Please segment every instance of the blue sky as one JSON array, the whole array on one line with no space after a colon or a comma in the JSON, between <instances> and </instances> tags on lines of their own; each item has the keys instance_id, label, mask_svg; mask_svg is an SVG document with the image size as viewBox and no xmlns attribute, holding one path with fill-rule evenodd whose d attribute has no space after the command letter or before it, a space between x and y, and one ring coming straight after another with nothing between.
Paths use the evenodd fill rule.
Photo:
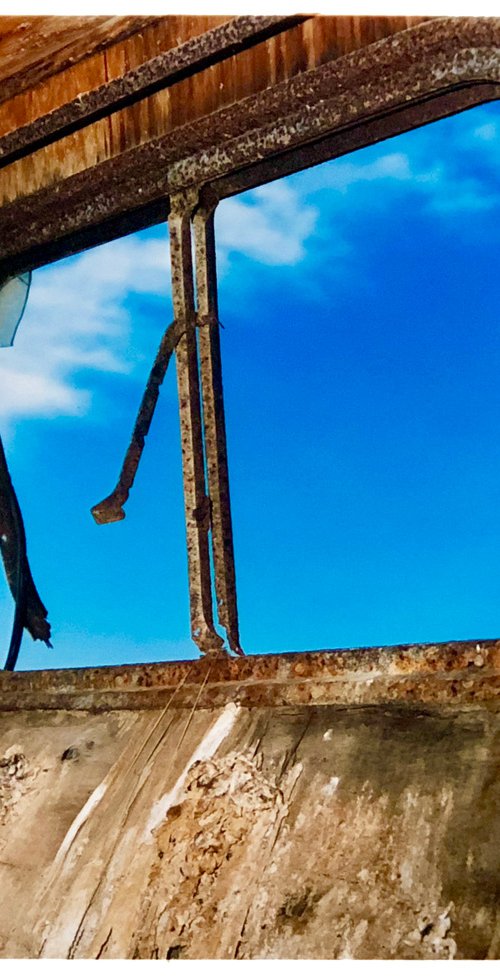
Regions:
<instances>
[{"instance_id":1,"label":"blue sky","mask_svg":"<svg viewBox=\"0 0 500 980\"><path fill-rule=\"evenodd\" d=\"M247 653L500 636L500 497L499 178L500 108L493 103L223 202L217 214L220 308L230 470L242 640ZM54 651L24 638L19 669L187 658L198 654L190 639L175 371L167 375L124 523L97 528L88 510L114 487L150 365L171 310L167 230L159 226L34 272L28 307L13 349L0 351L0 424L26 525L32 569L53 626ZM0 643L6 651L12 619L12 600L2 580L0 595Z\"/></svg>"}]
</instances>

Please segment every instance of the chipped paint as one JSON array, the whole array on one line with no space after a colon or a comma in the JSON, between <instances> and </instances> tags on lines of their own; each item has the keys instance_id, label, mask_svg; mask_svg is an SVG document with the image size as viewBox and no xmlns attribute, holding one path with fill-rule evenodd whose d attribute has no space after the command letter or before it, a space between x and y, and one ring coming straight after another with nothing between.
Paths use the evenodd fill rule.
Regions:
<instances>
[{"instance_id":1,"label":"chipped paint","mask_svg":"<svg viewBox=\"0 0 500 980\"><path fill-rule=\"evenodd\" d=\"M321 792L324 797L331 798L335 793L337 789L340 779L336 776L332 776L328 782L322 787Z\"/></svg>"},{"instance_id":2,"label":"chipped paint","mask_svg":"<svg viewBox=\"0 0 500 980\"><path fill-rule=\"evenodd\" d=\"M211 757L219 747L222 742L230 733L241 709L237 705L230 703L224 709L213 725L196 748L172 789L159 800L155 804L148 819L143 840L147 841L151 835L166 817L170 808L178 802L183 792L187 776L193 765L198 762L205 761Z\"/></svg>"},{"instance_id":3,"label":"chipped paint","mask_svg":"<svg viewBox=\"0 0 500 980\"><path fill-rule=\"evenodd\" d=\"M107 789L107 783L105 779L92 793L71 825L57 853L54 863L56 868L63 862L69 850L73 844L79 832L104 796Z\"/></svg>"}]
</instances>

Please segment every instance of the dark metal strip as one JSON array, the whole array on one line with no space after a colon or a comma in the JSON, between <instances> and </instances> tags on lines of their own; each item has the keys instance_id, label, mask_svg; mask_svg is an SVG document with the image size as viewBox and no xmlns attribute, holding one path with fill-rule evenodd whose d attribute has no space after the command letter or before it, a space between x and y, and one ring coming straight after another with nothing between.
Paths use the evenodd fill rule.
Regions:
<instances>
[{"instance_id":1,"label":"dark metal strip","mask_svg":"<svg viewBox=\"0 0 500 980\"><path fill-rule=\"evenodd\" d=\"M211 525L216 597L219 623L226 630L230 648L237 654L242 654L239 636L236 584L227 453L218 311L215 243L214 234L214 212L217 201L205 193L193 219L196 273L198 338L202 389L204 438L209 491L211 503Z\"/></svg>"},{"instance_id":2,"label":"dark metal strip","mask_svg":"<svg viewBox=\"0 0 500 980\"><path fill-rule=\"evenodd\" d=\"M210 500L206 493L201 413L191 242L191 215L197 201L197 195L179 195L172 199L169 219L172 289L174 316L187 326L176 347L177 376L179 401L185 508L192 638L203 654L214 656L223 654L223 640L215 631L213 620L209 541L210 519Z\"/></svg>"},{"instance_id":3,"label":"dark metal strip","mask_svg":"<svg viewBox=\"0 0 500 980\"><path fill-rule=\"evenodd\" d=\"M123 76L86 93L28 124L0 137L0 166L5 166L116 111L131 105L171 84L227 58L303 21L307 17L259 17L245 16L235 18L224 24L195 37L146 62Z\"/></svg>"},{"instance_id":4,"label":"dark metal strip","mask_svg":"<svg viewBox=\"0 0 500 980\"><path fill-rule=\"evenodd\" d=\"M124 460L117 485L109 496L91 508L92 515L98 524L106 524L123 520L126 516L123 507L128 498L135 478L158 399L160 386L163 382L171 357L186 326L179 321L174 320L166 329L149 376L133 430L131 441Z\"/></svg>"},{"instance_id":5,"label":"dark metal strip","mask_svg":"<svg viewBox=\"0 0 500 980\"><path fill-rule=\"evenodd\" d=\"M500 85L484 83L469 86L438 96L433 96L400 109L379 115L350 126L343 127L315 141L267 158L215 180L210 184L211 190L221 200L277 179L293 174L409 131L461 112L482 103L500 98Z\"/></svg>"},{"instance_id":6,"label":"dark metal strip","mask_svg":"<svg viewBox=\"0 0 500 980\"><path fill-rule=\"evenodd\" d=\"M27 556L25 529L19 504L9 472L2 441L0 437L0 549L10 590L16 604L16 610L6 669L13 670L17 661L24 627L28 630L33 638L43 640L50 646L50 625L47 621L47 611L41 600L34 583Z\"/></svg>"},{"instance_id":7,"label":"dark metal strip","mask_svg":"<svg viewBox=\"0 0 500 980\"><path fill-rule=\"evenodd\" d=\"M120 210L110 205L112 200L103 189L109 205L103 205L96 187L96 213L103 219L89 224L88 219L93 210L84 199L88 182L88 173L85 179L78 187L70 178L71 187L64 182L58 186L60 198L68 208L75 207L74 216L67 221L61 213L56 219L57 227L53 238L38 237L37 232L42 226L38 224L38 214L35 220L37 230L34 235L30 235L30 243L27 249L18 252L13 258L1 259L2 241L0 237L0 281L9 275L32 270L132 233L136 232L168 220L168 196L159 198L137 207L137 189L122 187L120 195ZM54 228L49 214L57 215L58 207L51 199L53 188L49 192L43 191L36 195L35 211L40 203L47 225ZM7 224L18 219L11 212ZM23 216L19 220L30 220L23 208ZM16 209L20 201L12 205L3 206ZM0 226L4 209L0 206ZM16 273L7 271L15 267ZM31 205L27 211L33 214Z\"/></svg>"}]
</instances>

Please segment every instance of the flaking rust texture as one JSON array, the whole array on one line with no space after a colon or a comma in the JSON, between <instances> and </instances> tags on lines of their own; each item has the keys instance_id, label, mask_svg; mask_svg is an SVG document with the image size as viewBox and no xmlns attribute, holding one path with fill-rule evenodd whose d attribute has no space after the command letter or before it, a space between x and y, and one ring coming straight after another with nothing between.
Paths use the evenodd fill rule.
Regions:
<instances>
[{"instance_id":1,"label":"flaking rust texture","mask_svg":"<svg viewBox=\"0 0 500 980\"><path fill-rule=\"evenodd\" d=\"M0 956L7 957L183 959L321 958L480 959L499 957L500 723L494 690L500 644L485 642L246 659L214 664L213 678L200 663L52 673L52 693L58 685L70 704L53 710L45 674L17 675L4 681L3 697L15 685L40 692L36 706L0 710ZM103 707L102 692L125 675L131 699L120 708ZM150 681L140 708L132 696L142 669ZM70 687L88 698L86 709L71 707ZM277 704L271 688L288 689L288 700ZM156 700L171 680L167 700ZM389 684L402 683L397 697ZM433 697L433 680L441 693Z\"/></svg>"}]
</instances>

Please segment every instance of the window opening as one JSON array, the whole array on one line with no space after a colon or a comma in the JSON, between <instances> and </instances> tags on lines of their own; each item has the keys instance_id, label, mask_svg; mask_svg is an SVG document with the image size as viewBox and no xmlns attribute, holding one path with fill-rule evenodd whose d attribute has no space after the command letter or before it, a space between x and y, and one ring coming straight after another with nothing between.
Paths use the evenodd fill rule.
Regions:
<instances>
[{"instance_id":1,"label":"window opening","mask_svg":"<svg viewBox=\"0 0 500 980\"><path fill-rule=\"evenodd\" d=\"M181 420L181 442L184 477L184 507L187 530L192 635L202 652L213 655L224 655L224 641L218 630L223 628L233 652L240 654L238 618L236 604L231 520L227 474L226 446L219 350L219 325L214 267L214 252L212 218L217 201L209 190L200 197L198 190L184 194L171 196L169 221L171 246L174 324L165 334L171 344L168 353L176 352L177 379ZM321 322L320 298L327 299L328 321L323 337L319 337L317 345L321 353L323 366L330 359L329 391L332 391L331 380L336 377L338 394L342 389L341 379L328 354L328 342L334 334L331 321L332 313L336 313L338 322L342 324L342 304L347 299L346 281L338 278L338 267L342 271L342 258L347 266L351 243L344 243L341 237L331 245L332 227L326 229L323 240L316 233L316 243L321 245L321 257L330 259L330 277L323 288L323 297L315 290L309 261L307 285L307 300L298 325L294 305L298 300L292 279L288 278L280 298L280 307L287 323L286 341L275 332L280 316L273 316L272 296L269 290L265 305L253 310L253 321L267 323L271 328L265 339L259 338L254 346L261 358L259 382L265 377L265 357L267 353L268 368L288 359L289 374L287 394L283 388L279 394L280 407L285 406L290 393L300 394L299 372L305 364L309 365L316 389L300 419L304 424L305 441L299 454L295 437L290 445L296 457L300 455L302 472L312 484L311 498L317 507L319 495L319 484L315 475L311 476L313 459L321 442L328 433L326 403L319 398L320 411L317 411L319 390L311 356L314 321ZM230 254L239 253L241 266L241 257L253 254L262 261L262 248L267 256L263 263L272 266L294 266L302 256L305 241L311 237L313 241L317 215L314 205L307 201L307 194L312 197L323 189L321 182L315 186L318 171L310 171L305 176L295 175L284 182L257 189L248 203L233 201L232 222L233 243L226 224L226 256L222 251L222 266ZM368 155L368 162L356 163L358 154L346 162L339 161L326 165L334 174L333 181L327 189L346 194L351 184L375 183L379 180L392 180L403 184L408 181L416 183L421 198L425 189L441 181L442 175L439 167L418 171L409 166L408 153L398 151L376 157L373 148L361 152ZM380 223L381 211L380 200L367 198L365 203L372 206L366 212L372 237L366 235L366 225L362 232L364 242L368 244L368 252L361 259L356 282L359 299L365 304L372 304L381 282L386 288L386 299L390 294L386 286L393 287L393 279L387 277L388 260L377 277L370 278L367 258L371 248L371 259L379 254L381 246L390 247L385 258L393 258L394 231L400 231L398 245L403 256L412 236L407 234L407 226L400 223L387 235L387 224ZM127 498L143 439L150 422L146 419L146 428L141 414L150 401L154 409L158 391L154 386L146 389L131 450L115 493L92 509L98 523L120 520L123 516L123 504ZM458 210L482 210L485 195L477 194L478 180L467 175L462 180L460 175L447 173L445 177L454 194L458 194L460 202ZM287 588L282 566L278 573L278 587L274 596L274 609L288 593L295 601L295 611L300 608L300 616L303 622L310 620L302 607L303 592ZM278 506L268 508L267 517L274 514L274 532L279 526L278 516L287 511L283 505L286 495L272 479L272 466L268 472ZM490 115L485 122L475 128L473 137L486 143L490 141L491 128L496 129ZM289 512L286 516L288 541L296 545L299 537L297 531L298 523ZM402 295L411 295L415 280L415 268L422 269L415 260L415 249L410 249L413 265ZM325 538L335 525L335 519L330 520L328 502L322 513L321 533ZM298 209L294 203L299 182L306 179L306 206ZM253 427L259 429L261 442L269 432L269 412L267 411L257 427L253 418ZM251 297L243 274L237 298L249 300L248 309L252 309ZM291 212L294 234L283 234L283 212ZM78 369L96 367L95 352L91 352L90 357L77 361ZM261 575L254 575L253 600L257 591L266 592ZM279 436L283 436L292 417L286 410L282 416L286 424L279 427ZM288 486L300 487L300 470L289 477ZM241 371L240 380L252 375L250 359ZM356 357L355 383L363 369L363 361ZM359 229L357 243L355 225L351 225L352 242L360 246ZM299 345L294 357L291 353L294 331ZM397 297L395 304L401 325L401 312L406 313ZM373 421L379 401L372 400L370 407ZM276 386L272 370L267 374L274 394ZM388 372L386 379L390 387L398 374ZM349 464L343 456L343 486ZM213 588L217 599L216 607L217 617L213 615ZM257 403L258 384L253 391L253 408ZM299 556L299 563L303 568L307 548ZM321 604L321 588L315 596L316 605ZM341 330L337 334L337 340L348 341L347 335L341 336ZM407 330L405 340L410 347L412 338ZM349 394L344 386L344 402L349 403ZM222 223L230 205L229 201L222 213ZM342 214L338 208L335 216L342 223ZM412 133L400 139L412 140L416 135ZM255 622L257 608L254 601L252 614ZM442 127L445 133L448 122L433 125ZM279 458L279 444L275 443L276 459ZM288 578L293 562L287 561ZM449 207L440 205L439 211L450 211ZM311 405L316 408L316 414L311 418ZM194 231L194 246L191 242L191 226ZM361 620L366 612L366 602L363 606ZM273 640L271 644L275 649L280 645ZM326 577L320 567L323 585ZM157 360L152 379L156 384L154 374L158 366ZM151 233L146 233L141 241L146 240ZM210 541L213 559L210 563ZM134 291L140 293L142 287L136 287ZM351 312L355 308L349 298ZM335 353L339 355L341 348L337 346ZM438 283L442 289L443 275ZM331 473L327 474L327 484L331 478ZM344 645L338 638L336 645ZM418 309L418 296L414 305ZM247 563L247 571L253 565ZM327 597L324 606L329 606ZM339 501L337 484L337 506ZM293 558L293 547L289 555ZM336 423L339 432L338 417Z\"/></svg>"},{"instance_id":2,"label":"window opening","mask_svg":"<svg viewBox=\"0 0 500 980\"><path fill-rule=\"evenodd\" d=\"M133 419L164 327L172 319L167 227L159 226L34 271L29 303L12 350L1 350L0 371L2 376L1 427L13 482L22 506L32 569L52 625L54 650L24 639L17 670L187 659L197 655L190 642L186 592L186 556L175 374L166 377L141 471L119 535L110 528L97 528L89 509L115 482ZM2 574L0 588L0 641L4 658L12 626L12 600Z\"/></svg>"},{"instance_id":3,"label":"window opening","mask_svg":"<svg viewBox=\"0 0 500 980\"><path fill-rule=\"evenodd\" d=\"M244 648L253 653L498 636L500 586L495 567L500 538L497 499L500 408L496 380L499 368L498 317L498 169L499 103L495 103L446 119L224 202L216 212L223 356L240 618Z\"/></svg>"}]
</instances>

